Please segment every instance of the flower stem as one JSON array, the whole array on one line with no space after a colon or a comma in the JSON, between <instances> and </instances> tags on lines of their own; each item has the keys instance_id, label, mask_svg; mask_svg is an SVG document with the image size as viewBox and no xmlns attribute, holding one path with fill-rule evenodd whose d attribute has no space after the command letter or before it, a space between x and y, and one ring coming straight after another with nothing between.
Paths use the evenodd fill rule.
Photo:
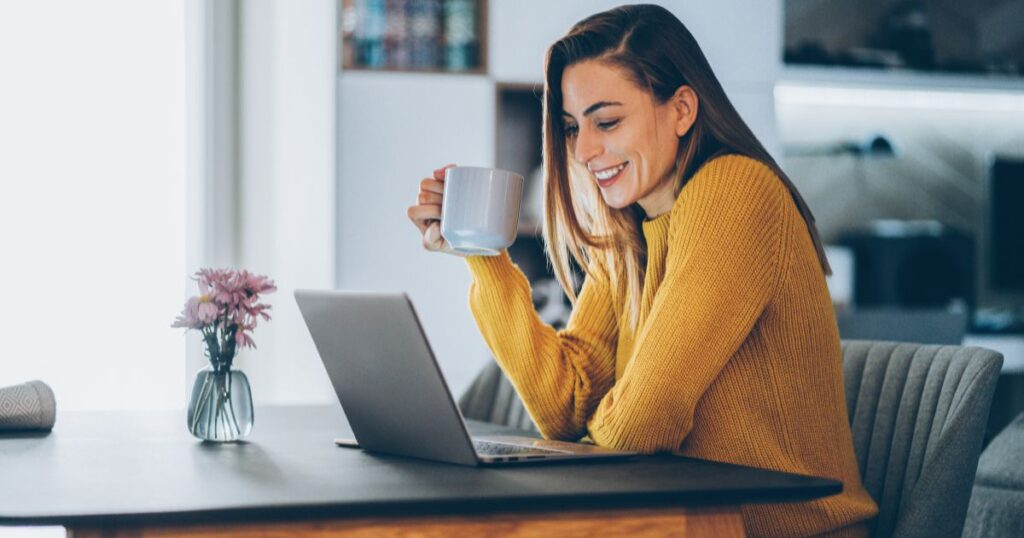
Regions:
<instances>
[{"instance_id":1,"label":"flower stem","mask_svg":"<svg viewBox=\"0 0 1024 538\"><path fill-rule=\"evenodd\" d=\"M240 434L241 430L238 424L234 411L231 398L231 386L233 381L231 373L229 370L227 382L228 387L227 392L227 412L225 417L232 432L232 437L236 437Z\"/></svg>"},{"instance_id":2,"label":"flower stem","mask_svg":"<svg viewBox=\"0 0 1024 538\"><path fill-rule=\"evenodd\" d=\"M211 389L211 385L209 377L205 377L200 392L199 396L196 402L190 430L195 434L200 419L203 415L203 413L208 407L208 403L207 399Z\"/></svg>"}]
</instances>

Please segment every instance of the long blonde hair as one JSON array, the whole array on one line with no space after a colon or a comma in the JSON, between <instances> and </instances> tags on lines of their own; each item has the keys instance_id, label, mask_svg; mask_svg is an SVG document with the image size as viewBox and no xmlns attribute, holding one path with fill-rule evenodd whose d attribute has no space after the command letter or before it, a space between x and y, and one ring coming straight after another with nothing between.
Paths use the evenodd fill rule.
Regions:
<instances>
[{"instance_id":1,"label":"long blonde hair","mask_svg":"<svg viewBox=\"0 0 1024 538\"><path fill-rule=\"evenodd\" d=\"M557 279L572 302L576 303L576 285L571 264L575 263L587 275L594 261L602 262L621 295L632 326L636 326L646 263L646 248L641 229L643 212L636 204L619 210L605 205L586 168L568 156L569 150L562 122L561 78L566 67L592 58L623 69L635 84L649 91L658 103L665 103L681 86L689 85L699 98L698 116L691 128L680 140L673 176L676 196L691 176L712 157L725 154L740 154L763 162L785 183L808 228L824 274L832 274L809 208L788 178L732 106L695 39L680 20L663 7L652 5L628 5L602 12L582 20L547 50L543 112L544 165L546 182L544 236L548 256Z\"/></svg>"}]
</instances>

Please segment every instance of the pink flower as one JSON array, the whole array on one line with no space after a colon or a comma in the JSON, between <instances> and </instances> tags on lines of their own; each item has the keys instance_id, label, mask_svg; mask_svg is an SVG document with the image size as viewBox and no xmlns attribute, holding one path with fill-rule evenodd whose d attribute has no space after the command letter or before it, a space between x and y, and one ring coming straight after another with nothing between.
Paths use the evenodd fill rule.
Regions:
<instances>
[{"instance_id":1,"label":"pink flower","mask_svg":"<svg viewBox=\"0 0 1024 538\"><path fill-rule=\"evenodd\" d=\"M272 306L260 302L260 296L278 290L274 282L265 276L253 274L245 270L202 268L195 275L201 295L188 299L183 311L173 323L172 327L201 330L208 344L212 346L211 341L217 342L218 349L207 349L211 358L231 360L232 356L223 357L224 353L231 356L235 347L256 347L250 333L255 329L258 318L268 322L271 318L268 312ZM234 342L227 341L233 330Z\"/></svg>"},{"instance_id":2,"label":"pink flower","mask_svg":"<svg viewBox=\"0 0 1024 538\"><path fill-rule=\"evenodd\" d=\"M255 347L255 346L251 338L247 334L240 330L236 333L235 338L238 345L244 347L244 346Z\"/></svg>"},{"instance_id":3,"label":"pink flower","mask_svg":"<svg viewBox=\"0 0 1024 538\"><path fill-rule=\"evenodd\" d=\"M183 327L193 329L200 329L213 323L216 319L218 311L217 305L212 302L209 297L205 295L190 297L187 302L185 308L172 325L172 327Z\"/></svg>"}]
</instances>

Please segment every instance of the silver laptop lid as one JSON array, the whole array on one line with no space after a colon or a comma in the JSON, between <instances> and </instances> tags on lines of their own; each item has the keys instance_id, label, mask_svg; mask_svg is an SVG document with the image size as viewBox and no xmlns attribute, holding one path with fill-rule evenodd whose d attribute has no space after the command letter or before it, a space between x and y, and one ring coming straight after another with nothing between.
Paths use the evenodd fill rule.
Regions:
<instances>
[{"instance_id":1,"label":"silver laptop lid","mask_svg":"<svg viewBox=\"0 0 1024 538\"><path fill-rule=\"evenodd\" d=\"M408 297L403 293L380 293L308 290L295 290L295 296L299 307L352 429L362 447L369 450L469 465L479 463L461 415L446 385Z\"/></svg>"}]
</instances>

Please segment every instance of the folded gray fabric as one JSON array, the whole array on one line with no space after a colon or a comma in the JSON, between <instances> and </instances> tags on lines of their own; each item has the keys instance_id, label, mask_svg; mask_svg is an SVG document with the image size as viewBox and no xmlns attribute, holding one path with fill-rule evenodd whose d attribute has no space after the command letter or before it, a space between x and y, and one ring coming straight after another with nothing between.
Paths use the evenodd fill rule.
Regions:
<instances>
[{"instance_id":1,"label":"folded gray fabric","mask_svg":"<svg viewBox=\"0 0 1024 538\"><path fill-rule=\"evenodd\" d=\"M56 410L54 393L49 386L37 380L0 389L0 432L18 430L51 430L55 422Z\"/></svg>"}]
</instances>

